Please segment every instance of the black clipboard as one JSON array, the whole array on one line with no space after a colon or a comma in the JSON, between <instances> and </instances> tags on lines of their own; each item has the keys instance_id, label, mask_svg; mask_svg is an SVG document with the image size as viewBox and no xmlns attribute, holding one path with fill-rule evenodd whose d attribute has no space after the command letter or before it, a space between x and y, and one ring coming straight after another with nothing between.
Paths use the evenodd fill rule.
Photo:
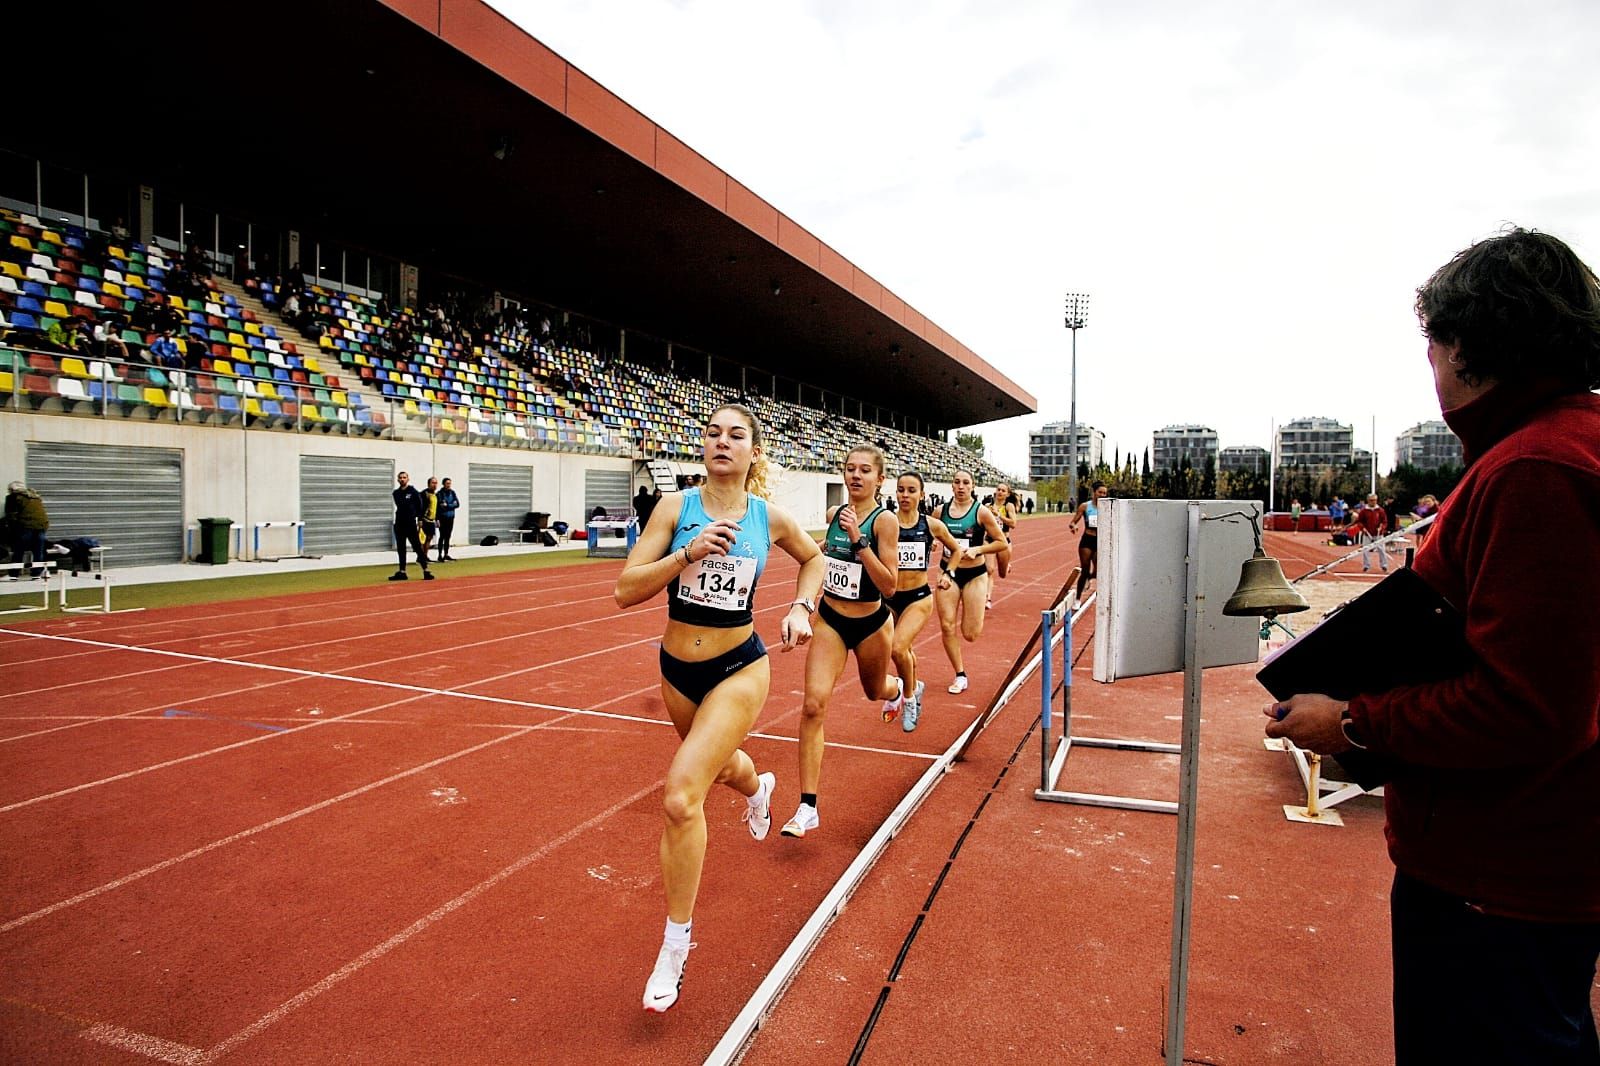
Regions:
<instances>
[{"instance_id":1,"label":"black clipboard","mask_svg":"<svg viewBox=\"0 0 1600 1066\"><path fill-rule=\"evenodd\" d=\"M1332 613L1270 656L1255 677L1278 701L1303 693L1322 693L1339 700L1413 684L1426 683L1462 676L1474 659L1465 639L1465 620L1461 613L1411 569L1404 567ZM1370 790L1392 779L1402 764L1393 758L1357 748L1334 757L1362 788Z\"/></svg>"}]
</instances>

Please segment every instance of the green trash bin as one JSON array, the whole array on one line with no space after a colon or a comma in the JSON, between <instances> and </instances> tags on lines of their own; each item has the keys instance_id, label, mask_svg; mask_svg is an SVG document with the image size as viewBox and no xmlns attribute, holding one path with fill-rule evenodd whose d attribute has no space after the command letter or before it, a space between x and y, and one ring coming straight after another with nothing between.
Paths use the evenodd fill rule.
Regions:
<instances>
[{"instance_id":1,"label":"green trash bin","mask_svg":"<svg viewBox=\"0 0 1600 1066\"><path fill-rule=\"evenodd\" d=\"M199 518L200 536L200 547L197 562L218 565L227 563L229 558L229 541L232 523L231 518Z\"/></svg>"}]
</instances>

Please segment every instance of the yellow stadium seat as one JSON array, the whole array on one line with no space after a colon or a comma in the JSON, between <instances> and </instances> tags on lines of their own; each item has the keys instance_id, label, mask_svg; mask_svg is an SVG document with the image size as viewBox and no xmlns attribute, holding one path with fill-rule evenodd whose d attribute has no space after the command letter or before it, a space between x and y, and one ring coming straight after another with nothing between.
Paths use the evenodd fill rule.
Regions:
<instances>
[{"instance_id":1,"label":"yellow stadium seat","mask_svg":"<svg viewBox=\"0 0 1600 1066\"><path fill-rule=\"evenodd\" d=\"M213 371L218 374L233 376L236 372L231 364L225 360L216 360L213 364Z\"/></svg>"},{"instance_id":2,"label":"yellow stadium seat","mask_svg":"<svg viewBox=\"0 0 1600 1066\"><path fill-rule=\"evenodd\" d=\"M87 379L96 376L90 374L85 363L80 359L72 357L63 357L60 366L61 372L66 375L74 377Z\"/></svg>"},{"instance_id":3,"label":"yellow stadium seat","mask_svg":"<svg viewBox=\"0 0 1600 1066\"><path fill-rule=\"evenodd\" d=\"M119 247L115 246L108 247L108 254L113 258L125 261L128 257L126 251Z\"/></svg>"},{"instance_id":4,"label":"yellow stadium seat","mask_svg":"<svg viewBox=\"0 0 1600 1066\"><path fill-rule=\"evenodd\" d=\"M263 415L263 411L258 400L253 397L245 397L244 410L249 415L259 417Z\"/></svg>"},{"instance_id":5,"label":"yellow stadium seat","mask_svg":"<svg viewBox=\"0 0 1600 1066\"><path fill-rule=\"evenodd\" d=\"M61 302L52 300L53 301L47 301L43 304L44 314L59 318L65 318L69 317L71 313L67 306Z\"/></svg>"},{"instance_id":6,"label":"yellow stadium seat","mask_svg":"<svg viewBox=\"0 0 1600 1066\"><path fill-rule=\"evenodd\" d=\"M121 286L113 282L107 282L102 285L102 291L104 294L119 298L125 298L125 293Z\"/></svg>"},{"instance_id":7,"label":"yellow stadium seat","mask_svg":"<svg viewBox=\"0 0 1600 1066\"><path fill-rule=\"evenodd\" d=\"M161 388L150 386L143 389L142 398L146 404L157 407L167 407L171 406L167 393Z\"/></svg>"},{"instance_id":8,"label":"yellow stadium seat","mask_svg":"<svg viewBox=\"0 0 1600 1066\"><path fill-rule=\"evenodd\" d=\"M19 235L14 234L9 237L9 245L30 253L33 251L33 245L28 239Z\"/></svg>"},{"instance_id":9,"label":"yellow stadium seat","mask_svg":"<svg viewBox=\"0 0 1600 1066\"><path fill-rule=\"evenodd\" d=\"M247 342L241 334L234 332L227 333L227 342L230 346L242 348L247 347Z\"/></svg>"},{"instance_id":10,"label":"yellow stadium seat","mask_svg":"<svg viewBox=\"0 0 1600 1066\"><path fill-rule=\"evenodd\" d=\"M24 278L25 276L21 268L15 263L8 260L0 261L0 271L9 276L20 279Z\"/></svg>"}]
</instances>

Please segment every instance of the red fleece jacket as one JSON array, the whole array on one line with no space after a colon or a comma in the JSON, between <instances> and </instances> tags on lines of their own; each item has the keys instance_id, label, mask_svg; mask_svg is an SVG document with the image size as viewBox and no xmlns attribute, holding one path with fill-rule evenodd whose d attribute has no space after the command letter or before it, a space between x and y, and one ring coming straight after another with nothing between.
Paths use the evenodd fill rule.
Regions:
<instances>
[{"instance_id":1,"label":"red fleece jacket","mask_svg":"<svg viewBox=\"0 0 1600 1066\"><path fill-rule=\"evenodd\" d=\"M1386 788L1386 833L1391 857L1401 871L1498 914L1541 921L1600 921L1600 524L1600 396L1566 392L1547 384L1517 388L1504 384L1444 417L1464 443L1469 467L1415 558L1415 571L1462 612L1476 665L1461 678L1355 698L1349 705L1354 724L1373 749L1395 755L1408 764Z\"/></svg>"}]
</instances>

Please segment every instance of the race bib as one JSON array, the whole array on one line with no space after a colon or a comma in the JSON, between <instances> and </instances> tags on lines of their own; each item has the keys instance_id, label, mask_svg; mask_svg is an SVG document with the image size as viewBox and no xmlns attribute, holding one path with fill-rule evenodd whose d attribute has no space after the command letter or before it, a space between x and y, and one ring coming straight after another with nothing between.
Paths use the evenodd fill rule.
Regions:
<instances>
[{"instance_id":1,"label":"race bib","mask_svg":"<svg viewBox=\"0 0 1600 1066\"><path fill-rule=\"evenodd\" d=\"M843 599L852 600L860 600L863 565L859 562L827 556L824 586L824 591Z\"/></svg>"},{"instance_id":2,"label":"race bib","mask_svg":"<svg viewBox=\"0 0 1600 1066\"><path fill-rule=\"evenodd\" d=\"M757 563L754 558L742 556L722 556L712 555L693 563L680 574L678 580L678 596L680 601L703 607L728 611L743 611L749 608L751 592L756 580Z\"/></svg>"},{"instance_id":3,"label":"race bib","mask_svg":"<svg viewBox=\"0 0 1600 1066\"><path fill-rule=\"evenodd\" d=\"M1086 515L1086 520L1087 528L1092 529L1097 529L1098 523L1098 513L1090 513Z\"/></svg>"},{"instance_id":4,"label":"race bib","mask_svg":"<svg viewBox=\"0 0 1600 1066\"><path fill-rule=\"evenodd\" d=\"M926 570L928 565L927 556L927 543L920 540L915 541L902 541L898 543L898 570Z\"/></svg>"}]
</instances>

